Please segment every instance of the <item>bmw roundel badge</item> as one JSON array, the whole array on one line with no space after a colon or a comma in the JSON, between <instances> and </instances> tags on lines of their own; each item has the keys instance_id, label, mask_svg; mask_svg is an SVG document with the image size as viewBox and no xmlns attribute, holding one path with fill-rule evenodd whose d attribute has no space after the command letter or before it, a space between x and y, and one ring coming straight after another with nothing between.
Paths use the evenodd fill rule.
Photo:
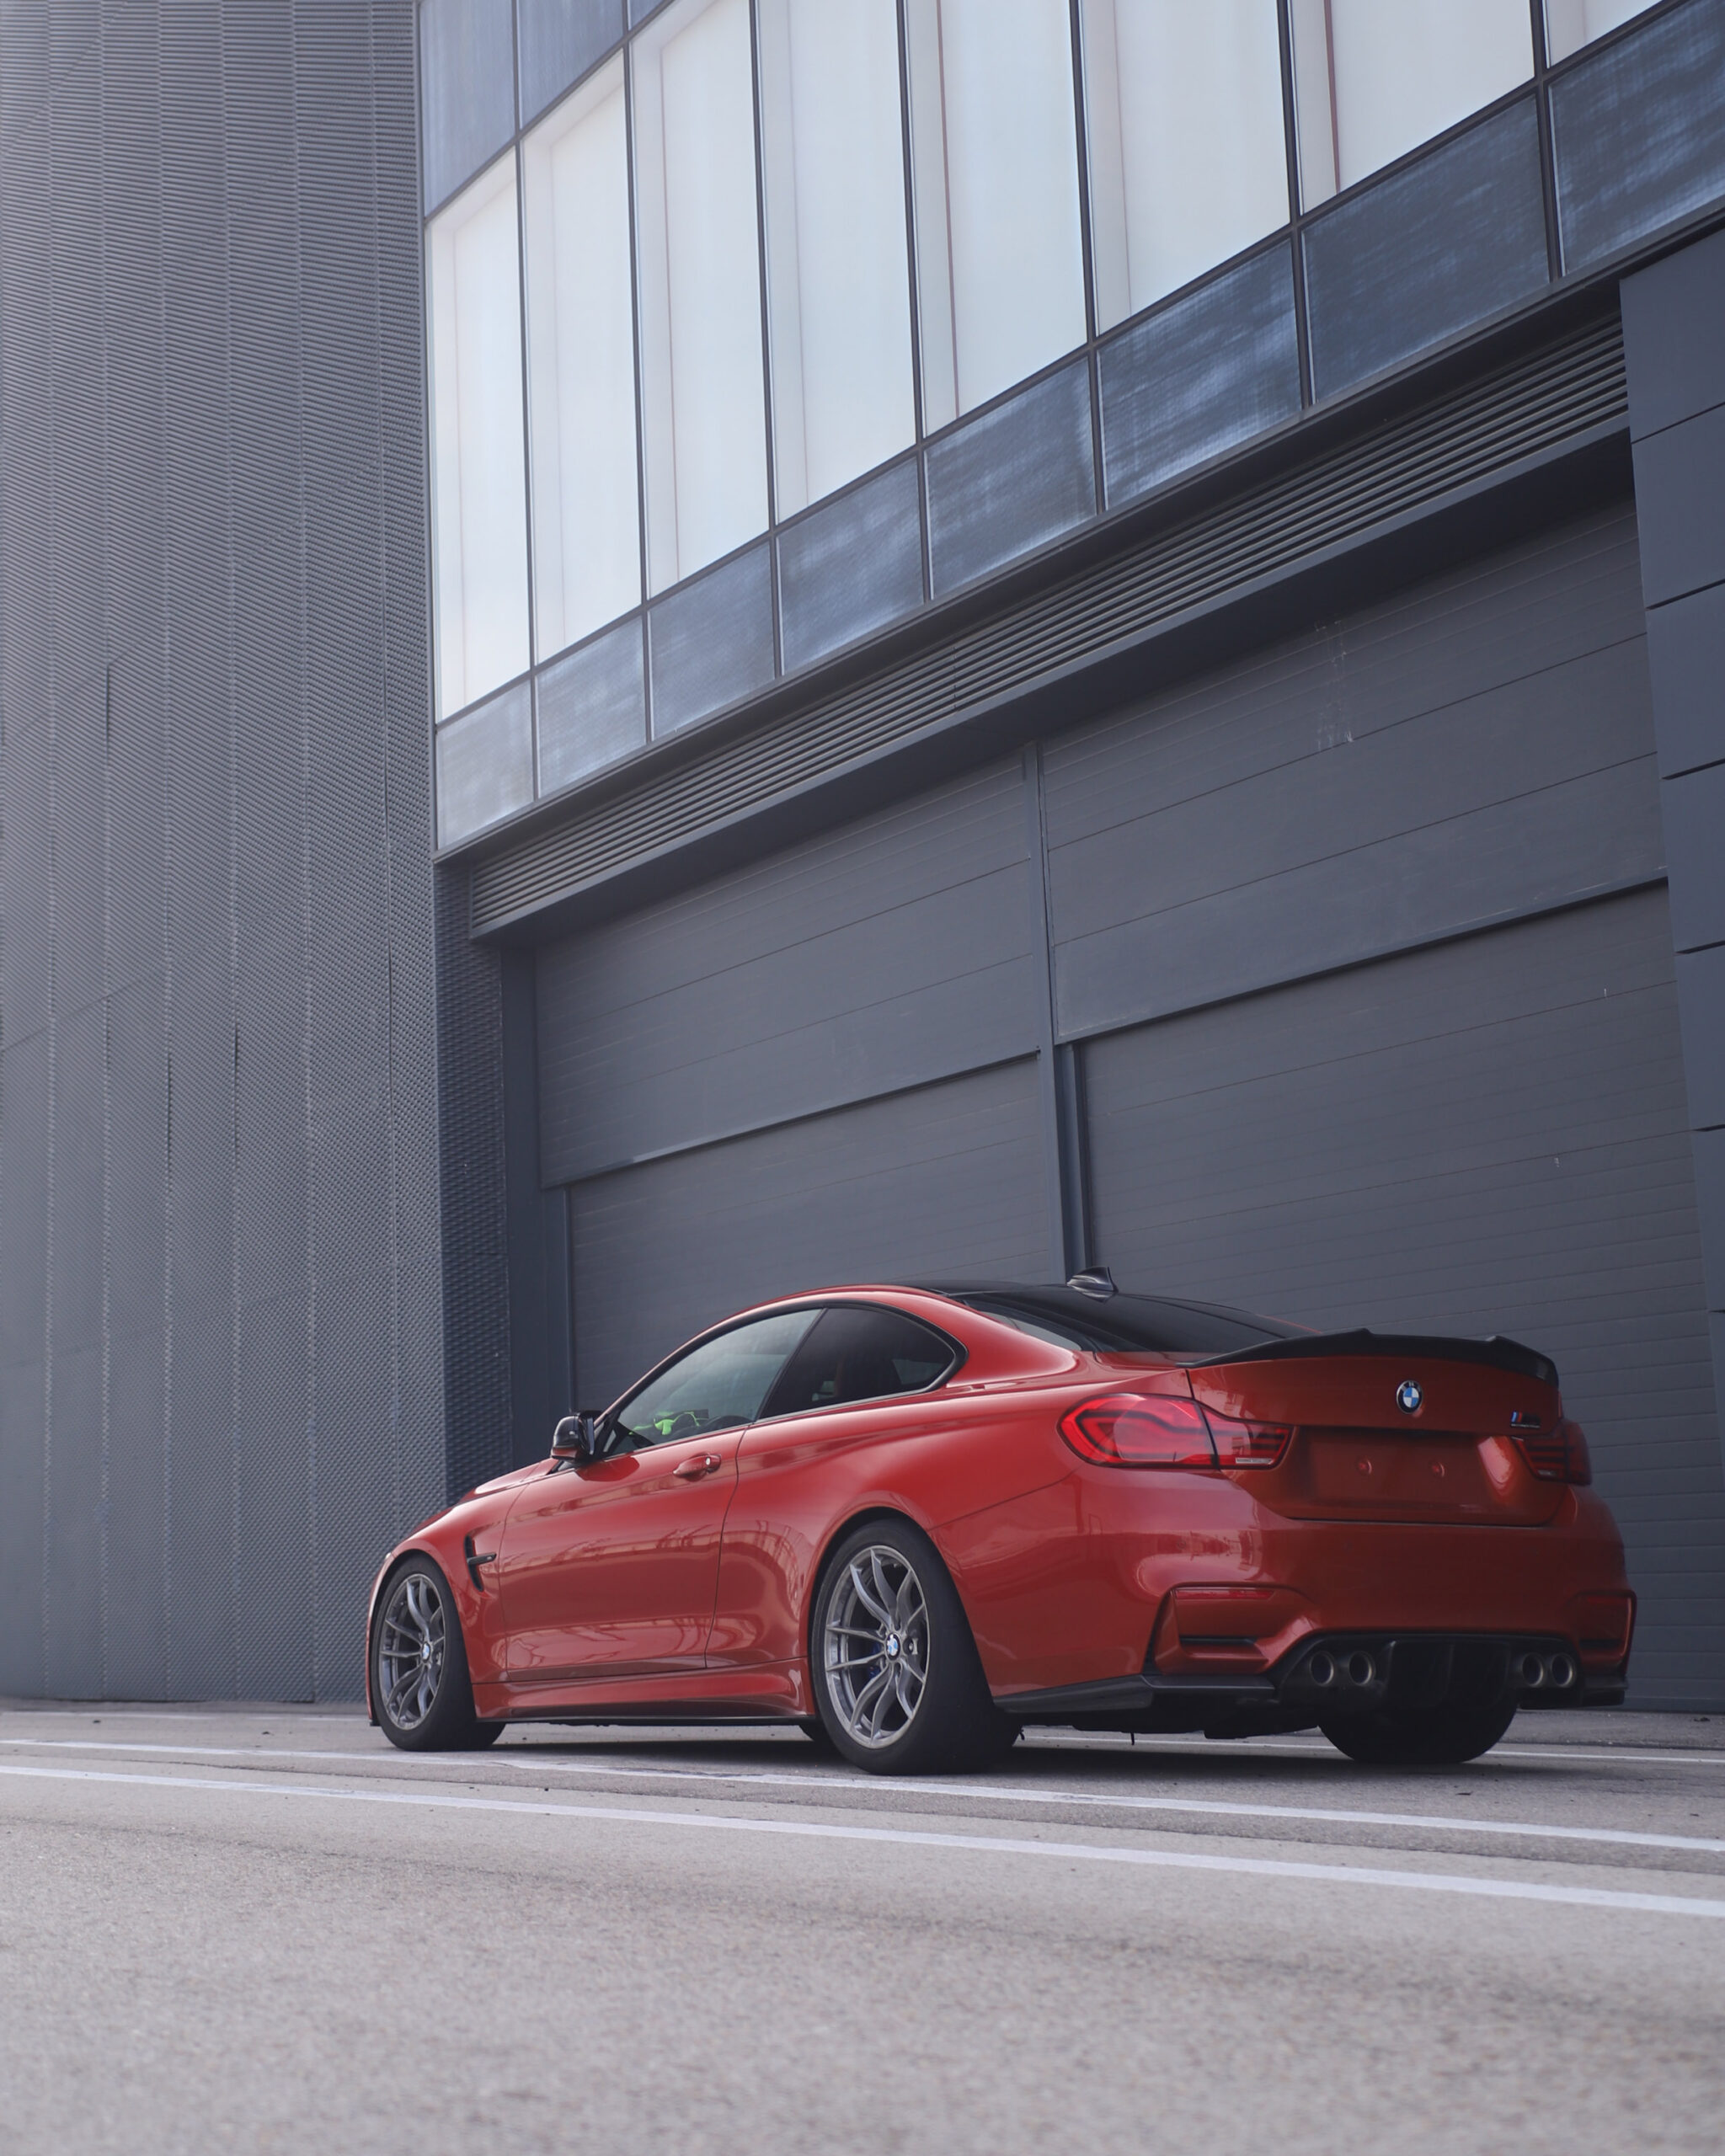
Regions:
<instances>
[{"instance_id":1,"label":"bmw roundel badge","mask_svg":"<svg viewBox=\"0 0 1725 2156\"><path fill-rule=\"evenodd\" d=\"M1406 1414L1412 1415L1418 1413L1423 1404L1423 1390L1418 1382L1410 1379L1402 1382L1397 1389L1396 1396L1397 1406Z\"/></svg>"}]
</instances>

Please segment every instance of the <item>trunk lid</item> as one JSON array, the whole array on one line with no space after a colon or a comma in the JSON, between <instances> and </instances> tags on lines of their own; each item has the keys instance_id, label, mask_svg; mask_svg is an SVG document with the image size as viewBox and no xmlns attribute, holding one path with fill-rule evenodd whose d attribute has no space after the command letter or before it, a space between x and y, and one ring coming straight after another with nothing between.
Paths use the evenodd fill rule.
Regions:
<instances>
[{"instance_id":1,"label":"trunk lid","mask_svg":"<svg viewBox=\"0 0 1725 2156\"><path fill-rule=\"evenodd\" d=\"M1546 1358L1512 1342L1355 1333L1290 1340L1188 1369L1194 1395L1207 1407L1245 1422L1291 1427L1294 1437L1278 1466L1237 1472L1268 1508L1291 1518L1528 1526L1550 1520L1566 1500L1567 1486L1535 1477L1514 1438L1551 1431L1562 1413L1557 1370Z\"/></svg>"}]
</instances>

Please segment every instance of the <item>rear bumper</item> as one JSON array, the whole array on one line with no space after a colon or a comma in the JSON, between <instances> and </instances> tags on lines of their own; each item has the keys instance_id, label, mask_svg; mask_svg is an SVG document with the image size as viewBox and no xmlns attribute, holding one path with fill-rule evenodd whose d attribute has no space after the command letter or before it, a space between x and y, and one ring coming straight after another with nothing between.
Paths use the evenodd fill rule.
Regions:
<instances>
[{"instance_id":1,"label":"rear bumper","mask_svg":"<svg viewBox=\"0 0 1725 2156\"><path fill-rule=\"evenodd\" d=\"M1602 1597L1633 1611L1616 1524L1592 1489L1565 1487L1551 1520L1538 1527L1286 1518L1258 1500L1245 1476L1139 1476L1083 1468L1059 1485L948 1525L937 1536L962 1597L991 1690L1007 1712L1043 1691L1118 1679L1185 1678L1226 1694L1282 1668L1288 1657L1323 1636L1436 1635L1562 1640L1594 1669L1623 1662L1630 1641L1600 1649L1594 1607Z\"/></svg>"},{"instance_id":2,"label":"rear bumper","mask_svg":"<svg viewBox=\"0 0 1725 2156\"><path fill-rule=\"evenodd\" d=\"M1384 1707L1413 1710L1450 1705L1584 1707L1621 1704L1627 1660L1610 1668L1587 1668L1569 1641L1548 1634L1352 1630L1307 1636L1263 1674L1168 1673L1151 1661L1136 1675L996 1697L998 1708L1021 1721L1146 1732L1202 1729L1215 1735L1274 1733Z\"/></svg>"}]
</instances>

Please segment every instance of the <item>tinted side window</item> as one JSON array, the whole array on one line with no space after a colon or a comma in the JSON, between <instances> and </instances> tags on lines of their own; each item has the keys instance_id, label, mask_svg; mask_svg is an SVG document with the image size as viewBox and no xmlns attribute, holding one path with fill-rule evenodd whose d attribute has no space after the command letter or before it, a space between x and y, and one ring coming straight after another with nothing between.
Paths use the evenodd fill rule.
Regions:
<instances>
[{"instance_id":1,"label":"tinted side window","mask_svg":"<svg viewBox=\"0 0 1725 2156\"><path fill-rule=\"evenodd\" d=\"M789 1355L813 1324L815 1314L806 1310L769 1317L734 1327L699 1344L658 1374L616 1412L606 1450L627 1450L735 1427L752 1421Z\"/></svg>"},{"instance_id":2,"label":"tinted side window","mask_svg":"<svg viewBox=\"0 0 1725 2156\"><path fill-rule=\"evenodd\" d=\"M825 1311L788 1362L762 1413L772 1416L879 1398L918 1390L937 1380L950 1365L953 1355L948 1344L931 1329L901 1313L882 1307L832 1307Z\"/></svg>"}]
</instances>

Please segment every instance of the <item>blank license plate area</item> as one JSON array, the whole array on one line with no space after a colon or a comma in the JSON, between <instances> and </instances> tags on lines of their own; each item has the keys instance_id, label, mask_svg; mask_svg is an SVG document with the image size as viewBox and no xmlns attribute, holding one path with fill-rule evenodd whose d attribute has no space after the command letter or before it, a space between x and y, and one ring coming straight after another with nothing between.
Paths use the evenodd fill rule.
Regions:
<instances>
[{"instance_id":1,"label":"blank license plate area","mask_svg":"<svg viewBox=\"0 0 1725 2156\"><path fill-rule=\"evenodd\" d=\"M1322 1510L1414 1518L1480 1519L1504 1509L1486 1470L1479 1442L1471 1436L1306 1428L1302 1433L1301 1459L1307 1499Z\"/></svg>"}]
</instances>

